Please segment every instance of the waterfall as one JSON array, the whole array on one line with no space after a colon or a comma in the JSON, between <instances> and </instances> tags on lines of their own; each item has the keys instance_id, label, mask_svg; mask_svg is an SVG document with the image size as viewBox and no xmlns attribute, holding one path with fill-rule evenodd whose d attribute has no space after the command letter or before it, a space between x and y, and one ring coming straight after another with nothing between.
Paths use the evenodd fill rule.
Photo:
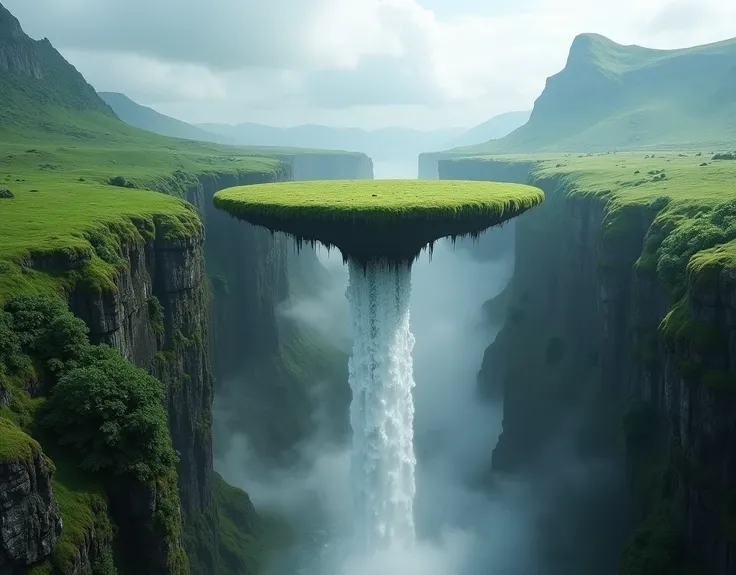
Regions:
<instances>
[{"instance_id":1,"label":"waterfall","mask_svg":"<svg viewBox=\"0 0 736 575\"><path fill-rule=\"evenodd\" d=\"M414 410L412 392L414 385L412 355L415 340L410 330L409 304L411 287L411 265L391 266L380 263L370 263L365 267L350 260L348 287L346 293L350 309L354 341L349 366L349 381L353 397L349 413L353 436L353 447L351 463L351 482L354 494L356 541L360 552L368 553L388 547L413 545L415 536L413 510L415 490L415 458L413 446L413 426Z\"/></svg>"}]
</instances>

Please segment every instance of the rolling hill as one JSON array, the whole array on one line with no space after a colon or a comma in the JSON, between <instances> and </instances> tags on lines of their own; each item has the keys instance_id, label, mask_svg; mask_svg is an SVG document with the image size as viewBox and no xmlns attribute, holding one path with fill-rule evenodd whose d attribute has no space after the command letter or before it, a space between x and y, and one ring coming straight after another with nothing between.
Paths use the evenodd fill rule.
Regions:
<instances>
[{"instance_id":1,"label":"rolling hill","mask_svg":"<svg viewBox=\"0 0 736 575\"><path fill-rule=\"evenodd\" d=\"M736 39L676 50L657 50L633 45L625 47L597 34L582 34L574 38L565 68L547 80L546 87L537 100L528 122L504 138L456 151L470 154L543 152L550 151L597 151L654 148L726 148L736 143Z\"/></svg>"},{"instance_id":2,"label":"rolling hill","mask_svg":"<svg viewBox=\"0 0 736 575\"><path fill-rule=\"evenodd\" d=\"M135 102L123 94L114 92L99 92L99 96L112 108L120 119L130 125L162 135L178 138L225 144L235 144L233 140L225 136L210 132L171 117L164 115L149 107L143 106Z\"/></svg>"},{"instance_id":3,"label":"rolling hill","mask_svg":"<svg viewBox=\"0 0 736 575\"><path fill-rule=\"evenodd\" d=\"M526 123L531 115L531 111L514 111L498 115L470 129L453 140L449 144L453 147L476 145L487 142L490 140L501 138L507 135Z\"/></svg>"}]
</instances>

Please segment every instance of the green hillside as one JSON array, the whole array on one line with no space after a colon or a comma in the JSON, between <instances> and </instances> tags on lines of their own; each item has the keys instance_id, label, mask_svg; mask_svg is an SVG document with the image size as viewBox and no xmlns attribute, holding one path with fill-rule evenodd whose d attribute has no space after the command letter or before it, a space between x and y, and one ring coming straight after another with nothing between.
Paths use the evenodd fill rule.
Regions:
<instances>
[{"instance_id":1,"label":"green hillside","mask_svg":"<svg viewBox=\"0 0 736 575\"><path fill-rule=\"evenodd\" d=\"M528 122L504 138L456 150L468 154L558 151L598 151L653 148L730 148L736 140L736 39L696 47L673 50L658 50L635 46L623 46L597 34L581 34L574 39L564 70L548 79L544 90L537 100Z\"/></svg>"},{"instance_id":2,"label":"green hillside","mask_svg":"<svg viewBox=\"0 0 736 575\"><path fill-rule=\"evenodd\" d=\"M235 144L234 140L225 136L204 130L195 126L160 113L149 107L138 104L123 94L114 92L99 92L99 96L111 107L120 119L130 125L165 136L226 144Z\"/></svg>"},{"instance_id":3,"label":"green hillside","mask_svg":"<svg viewBox=\"0 0 736 575\"><path fill-rule=\"evenodd\" d=\"M450 144L454 147L475 145L503 137L525 124L529 119L531 111L516 111L500 114L468 130L453 140Z\"/></svg>"}]
</instances>

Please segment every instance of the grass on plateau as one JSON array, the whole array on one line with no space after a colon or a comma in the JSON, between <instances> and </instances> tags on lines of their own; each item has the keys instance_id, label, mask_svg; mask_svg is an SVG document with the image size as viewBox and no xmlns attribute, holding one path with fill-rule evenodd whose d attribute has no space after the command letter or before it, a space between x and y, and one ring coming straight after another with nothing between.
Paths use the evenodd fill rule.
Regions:
<instances>
[{"instance_id":1,"label":"grass on plateau","mask_svg":"<svg viewBox=\"0 0 736 575\"><path fill-rule=\"evenodd\" d=\"M707 273L711 277L726 267L736 267L736 161L710 159L714 154L710 151L686 153L625 153L578 156L544 161L533 173L534 178L561 177L574 194L600 197L608 201L603 234L625 233L635 221L640 221L641 210L648 210L654 219L644 243L643 253L638 265L656 267L664 284L674 292L681 290L687 281Z\"/></svg>"},{"instance_id":2,"label":"grass on plateau","mask_svg":"<svg viewBox=\"0 0 736 575\"><path fill-rule=\"evenodd\" d=\"M232 188L218 192L215 197L216 205L234 214L244 215L249 213L290 216L308 215L329 219L344 219L369 218L377 220L420 216L451 215L455 217L488 213L513 216L515 212L535 206L543 200L543 192L530 186L489 182L417 180L337 180L331 181L289 182Z\"/></svg>"},{"instance_id":3,"label":"grass on plateau","mask_svg":"<svg viewBox=\"0 0 736 575\"><path fill-rule=\"evenodd\" d=\"M634 152L587 154L557 154L488 156L476 158L455 158L451 162L481 164L525 164L530 167L529 182L546 188L555 187L571 197L597 198L606 203L606 213L603 228L604 240L612 241L629 233L633 227L642 225L642 216L651 223L638 266L656 268L666 286L675 291L683 288L688 279L695 280L694 276L706 274L711 277L727 267L736 268L736 161L712 159L715 154L712 150L686 152Z\"/></svg>"},{"instance_id":4,"label":"grass on plateau","mask_svg":"<svg viewBox=\"0 0 736 575\"><path fill-rule=\"evenodd\" d=\"M453 161L470 163L483 172L476 162L486 162L487 173L492 175L496 166L523 162L529 169L529 181L552 193L597 201L605 205L599 250L599 266L617 266L634 258L638 273L655 275L667 292L672 305L660 325L660 335L667 341L688 346L689 351L701 358L708 354L717 354L726 345L725 336L713 324L697 320L692 314L691 303L694 293L714 297L721 285L730 285L736 268L736 162L727 155L717 155L711 150L687 153L620 153L543 156L501 156ZM733 387L733 375L710 368L705 371L693 362L679 367L709 385Z\"/></svg>"},{"instance_id":5,"label":"grass on plateau","mask_svg":"<svg viewBox=\"0 0 736 575\"><path fill-rule=\"evenodd\" d=\"M198 143L152 136L130 141L108 133L108 139L91 142L68 142L60 135L54 134L23 144L0 140L0 189L9 189L13 197L0 197L0 305L10 297L30 291L57 292L83 279L97 287L112 288L110 278L117 266L116 254L121 243L154 237L161 239L198 234L200 229L199 217L193 207L173 196L186 197L188 190L198 190L198 174L230 174L240 176L272 177L285 167L274 159L244 156L236 147L229 150L233 155L215 154L219 151Z\"/></svg>"},{"instance_id":6,"label":"grass on plateau","mask_svg":"<svg viewBox=\"0 0 736 575\"><path fill-rule=\"evenodd\" d=\"M411 263L424 248L440 238L477 234L486 229L512 218L541 203L545 199L542 191L528 185L471 181L405 180L342 180L331 181L290 182L230 188L217 193L214 198L215 206L251 223L293 235L298 242L320 242L341 251L344 259L352 259L364 264L374 260L383 260L396 264Z\"/></svg>"},{"instance_id":7,"label":"grass on plateau","mask_svg":"<svg viewBox=\"0 0 736 575\"><path fill-rule=\"evenodd\" d=\"M13 187L14 199L0 199L0 304L11 297L32 291L54 293L63 288L71 288L77 281L84 280L100 289L114 289L112 278L122 263L119 259L119 249L122 243L154 238L165 239L196 235L201 227L198 215L192 206L176 198L148 191L112 187L93 182L75 182L72 176L33 175Z\"/></svg>"}]
</instances>

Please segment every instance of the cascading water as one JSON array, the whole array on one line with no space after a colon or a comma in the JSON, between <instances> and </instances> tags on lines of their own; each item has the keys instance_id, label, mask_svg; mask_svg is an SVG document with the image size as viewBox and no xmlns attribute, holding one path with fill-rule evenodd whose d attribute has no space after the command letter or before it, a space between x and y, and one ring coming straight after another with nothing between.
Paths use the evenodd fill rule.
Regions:
<instances>
[{"instance_id":1,"label":"cascading water","mask_svg":"<svg viewBox=\"0 0 736 575\"><path fill-rule=\"evenodd\" d=\"M414 385L412 355L415 340L410 330L409 304L411 287L411 268L409 264L394 266L373 262L365 266L350 260L347 292L354 337L352 355L349 361L349 381L353 396L350 412L353 440L351 480L355 501L356 542L361 553L368 553L388 547L413 545L415 536L413 510L415 490L415 458L413 446L413 428L414 410L412 391Z\"/></svg>"}]
</instances>

